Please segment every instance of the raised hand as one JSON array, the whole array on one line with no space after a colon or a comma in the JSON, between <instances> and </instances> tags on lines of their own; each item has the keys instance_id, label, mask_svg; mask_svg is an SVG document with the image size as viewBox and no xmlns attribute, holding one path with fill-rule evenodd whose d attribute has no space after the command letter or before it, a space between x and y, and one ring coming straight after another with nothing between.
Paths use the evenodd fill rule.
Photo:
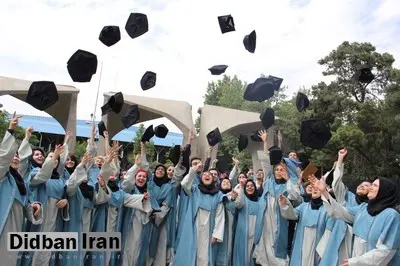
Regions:
<instances>
[{"instance_id":1,"label":"raised hand","mask_svg":"<svg viewBox=\"0 0 400 266\"><path fill-rule=\"evenodd\" d=\"M239 164L239 160L237 158L233 157L232 160L233 161L235 166L238 166Z\"/></svg>"},{"instance_id":2,"label":"raised hand","mask_svg":"<svg viewBox=\"0 0 400 266\"><path fill-rule=\"evenodd\" d=\"M108 131L103 131L104 138L106 139L110 138L109 137Z\"/></svg>"},{"instance_id":3,"label":"raised hand","mask_svg":"<svg viewBox=\"0 0 400 266\"><path fill-rule=\"evenodd\" d=\"M28 140L30 139L33 131L34 131L32 126L28 126L26 129L25 134L25 139Z\"/></svg>"},{"instance_id":4,"label":"raised hand","mask_svg":"<svg viewBox=\"0 0 400 266\"><path fill-rule=\"evenodd\" d=\"M231 193L231 198L232 200L236 200L238 196L238 193L237 192L234 188Z\"/></svg>"},{"instance_id":5,"label":"raised hand","mask_svg":"<svg viewBox=\"0 0 400 266\"><path fill-rule=\"evenodd\" d=\"M321 192L325 192L327 188L327 186L324 180L322 179L319 180L313 175L309 177L309 180L312 186L312 187L317 189Z\"/></svg>"},{"instance_id":6,"label":"raised hand","mask_svg":"<svg viewBox=\"0 0 400 266\"><path fill-rule=\"evenodd\" d=\"M343 159L347 154L348 150L347 152L347 148L342 148L344 149L339 150L338 155L338 157Z\"/></svg>"},{"instance_id":7,"label":"raised hand","mask_svg":"<svg viewBox=\"0 0 400 266\"><path fill-rule=\"evenodd\" d=\"M191 130L190 128L189 135L189 141L192 141L193 140L195 136L193 128Z\"/></svg>"},{"instance_id":8,"label":"raised hand","mask_svg":"<svg viewBox=\"0 0 400 266\"><path fill-rule=\"evenodd\" d=\"M92 158L89 152L86 152L82 158L81 163L81 164L85 165L86 164L92 160Z\"/></svg>"},{"instance_id":9,"label":"raised hand","mask_svg":"<svg viewBox=\"0 0 400 266\"><path fill-rule=\"evenodd\" d=\"M266 130L260 130L258 136L263 140L261 141L266 142L268 139L268 134Z\"/></svg>"},{"instance_id":10,"label":"raised hand","mask_svg":"<svg viewBox=\"0 0 400 266\"><path fill-rule=\"evenodd\" d=\"M62 145L56 145L54 152L54 154L53 159L56 160L57 160L64 151L64 148L66 148Z\"/></svg>"},{"instance_id":11,"label":"raised hand","mask_svg":"<svg viewBox=\"0 0 400 266\"><path fill-rule=\"evenodd\" d=\"M197 172L201 172L203 169L203 162L199 162L195 167L195 169Z\"/></svg>"},{"instance_id":12,"label":"raised hand","mask_svg":"<svg viewBox=\"0 0 400 266\"><path fill-rule=\"evenodd\" d=\"M23 116L18 116L17 117L16 112L14 112L8 128L10 130L15 130L18 125L19 121L19 117L20 118Z\"/></svg>"},{"instance_id":13,"label":"raised hand","mask_svg":"<svg viewBox=\"0 0 400 266\"><path fill-rule=\"evenodd\" d=\"M135 158L135 164L138 166L140 166L142 162L142 155L141 154L137 154Z\"/></svg>"},{"instance_id":14,"label":"raised hand","mask_svg":"<svg viewBox=\"0 0 400 266\"><path fill-rule=\"evenodd\" d=\"M106 185L104 178L101 176L98 177L98 182L101 188L104 188Z\"/></svg>"},{"instance_id":15,"label":"raised hand","mask_svg":"<svg viewBox=\"0 0 400 266\"><path fill-rule=\"evenodd\" d=\"M64 142L66 143L71 139L72 135L71 131L68 130L65 135L65 139Z\"/></svg>"}]
</instances>

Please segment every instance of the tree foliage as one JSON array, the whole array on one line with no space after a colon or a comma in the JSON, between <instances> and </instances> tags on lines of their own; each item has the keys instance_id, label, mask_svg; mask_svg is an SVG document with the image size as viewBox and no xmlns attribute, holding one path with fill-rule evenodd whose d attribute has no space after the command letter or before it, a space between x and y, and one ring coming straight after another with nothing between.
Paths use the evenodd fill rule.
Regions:
<instances>
[{"instance_id":1,"label":"tree foliage","mask_svg":"<svg viewBox=\"0 0 400 266\"><path fill-rule=\"evenodd\" d=\"M85 153L86 153L87 143L86 141L77 141L75 145L74 154L76 157L81 158L82 158Z\"/></svg>"},{"instance_id":2,"label":"tree foliage","mask_svg":"<svg viewBox=\"0 0 400 266\"><path fill-rule=\"evenodd\" d=\"M141 150L141 139L145 131L144 125L140 124L138 128L135 136L133 139L133 152L130 159L131 162L134 162L137 154L140 154ZM146 151L147 159L150 163L154 161L156 153L154 143L155 142L151 141L146 143Z\"/></svg>"},{"instance_id":3,"label":"tree foliage","mask_svg":"<svg viewBox=\"0 0 400 266\"><path fill-rule=\"evenodd\" d=\"M276 121L277 128L283 133L283 151L286 153L292 150L302 153L311 158L312 161L326 169L330 169L337 157L337 153L340 148L346 147L350 150L346 160L347 177L354 179L364 179L377 175L400 176L400 170L400 113L400 70L393 67L395 59L389 53L379 53L371 43L344 42L326 56L319 60L318 64L324 67L323 75L333 77L330 83L320 82L313 86L300 89L310 98L310 108L305 112L299 113L296 108L295 101L296 93L290 96L286 94L288 88L281 88L277 94L269 101L261 103L244 101L243 94L247 84L240 80L237 76L231 77L225 75L218 81L209 83L204 99L204 104L208 104L249 111L260 112L271 106L275 111L275 115L280 118ZM326 147L320 150L313 150L304 146L300 143L299 136L301 121L310 118L316 118L321 119L329 126L332 133L332 138ZM251 163L250 156L246 153L238 153L237 146L237 140L231 136L224 134L219 153L229 159L234 155L239 157L246 165ZM369 84L362 84L353 77L360 65L367 65L372 68L375 79ZM200 126L199 118L195 123L198 130Z\"/></svg>"}]
</instances>

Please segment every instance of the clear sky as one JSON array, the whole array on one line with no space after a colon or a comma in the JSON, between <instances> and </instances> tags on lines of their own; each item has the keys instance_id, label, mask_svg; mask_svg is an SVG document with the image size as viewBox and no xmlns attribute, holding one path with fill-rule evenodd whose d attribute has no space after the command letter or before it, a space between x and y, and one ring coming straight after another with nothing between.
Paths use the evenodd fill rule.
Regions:
<instances>
[{"instance_id":1,"label":"clear sky","mask_svg":"<svg viewBox=\"0 0 400 266\"><path fill-rule=\"evenodd\" d=\"M314 84L323 79L317 60L326 55L344 41L369 41L377 47L379 52L387 51L400 61L400 0L205 0L199 1L179 0L0 0L0 76L4 76L32 80L51 80L58 84L72 85L80 89L78 119L88 119L94 108L98 79L98 75L94 76L91 83L73 83L67 72L66 63L71 55L78 49L87 50L96 54L104 66L100 91L120 91L129 94L187 101L193 106L193 117L197 117L196 110L202 105L207 83L220 77L210 75L208 68L217 64L230 65L226 72L230 75L236 74L245 81L252 82L261 74L278 76L284 78L283 84L289 87L290 94L295 93L300 87ZM131 11L148 14L149 32L133 40L125 32L125 23ZM122 32L122 41L109 48L103 45L97 38L104 25L119 25ZM1 96L0 101L6 110L27 114L48 115L8 96ZM148 70L157 72L157 85L149 91L141 91L140 78ZM231 14L234 18L236 31L222 34L219 28L217 16ZM252 55L244 49L242 38L253 30L257 31L257 49ZM100 98L96 118L100 118L100 107L104 99ZM177 128L167 121L171 131L180 132ZM395 62L396 67L400 66L400 62Z\"/></svg>"}]
</instances>

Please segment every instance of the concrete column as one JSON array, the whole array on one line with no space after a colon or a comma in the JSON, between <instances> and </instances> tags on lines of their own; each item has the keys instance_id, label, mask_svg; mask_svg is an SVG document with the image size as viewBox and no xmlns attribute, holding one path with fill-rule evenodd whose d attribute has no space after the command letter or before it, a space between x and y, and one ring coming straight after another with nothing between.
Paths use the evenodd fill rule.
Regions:
<instances>
[{"instance_id":1,"label":"concrete column","mask_svg":"<svg viewBox=\"0 0 400 266\"><path fill-rule=\"evenodd\" d=\"M67 124L65 130L67 131L71 131L72 136L69 145L69 149L71 153L73 153L75 148L76 141L77 121L77 102L78 94L73 93L72 95L71 93L71 98L69 112Z\"/></svg>"}]
</instances>

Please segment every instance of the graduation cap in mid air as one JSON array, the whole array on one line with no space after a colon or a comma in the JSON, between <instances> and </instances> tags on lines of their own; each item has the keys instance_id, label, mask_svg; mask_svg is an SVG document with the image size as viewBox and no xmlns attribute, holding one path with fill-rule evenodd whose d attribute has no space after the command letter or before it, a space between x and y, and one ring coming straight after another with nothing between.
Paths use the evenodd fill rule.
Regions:
<instances>
[{"instance_id":1,"label":"graduation cap in mid air","mask_svg":"<svg viewBox=\"0 0 400 266\"><path fill-rule=\"evenodd\" d=\"M51 81L36 81L31 84L26 97L26 102L37 109L43 111L47 109L58 101L58 92L55 84Z\"/></svg>"},{"instance_id":2,"label":"graduation cap in mid air","mask_svg":"<svg viewBox=\"0 0 400 266\"><path fill-rule=\"evenodd\" d=\"M138 37L142 35L148 31L148 20L147 15L140 13L131 13L126 23L125 29L129 36L133 39Z\"/></svg>"},{"instance_id":3,"label":"graduation cap in mid air","mask_svg":"<svg viewBox=\"0 0 400 266\"><path fill-rule=\"evenodd\" d=\"M303 145L309 147L313 149L321 149L325 147L329 141L331 139L332 135L329 129L322 120L314 119L310 119L302 122L300 130L300 140Z\"/></svg>"},{"instance_id":4,"label":"graduation cap in mid air","mask_svg":"<svg viewBox=\"0 0 400 266\"><path fill-rule=\"evenodd\" d=\"M359 66L354 76L354 78L358 81L362 83L369 83L373 81L375 77L373 73L372 72L371 68L366 65L362 65L360 66Z\"/></svg>"},{"instance_id":5,"label":"graduation cap in mid air","mask_svg":"<svg viewBox=\"0 0 400 266\"><path fill-rule=\"evenodd\" d=\"M98 129L99 135L101 135L104 139L104 132L107 131L105 124L103 121L100 121L98 124Z\"/></svg>"},{"instance_id":6,"label":"graduation cap in mid air","mask_svg":"<svg viewBox=\"0 0 400 266\"><path fill-rule=\"evenodd\" d=\"M230 15L226 15L222 16L219 16L218 19L219 24L222 34L229 32L235 31L234 21L232 16Z\"/></svg>"},{"instance_id":7,"label":"graduation cap in mid air","mask_svg":"<svg viewBox=\"0 0 400 266\"><path fill-rule=\"evenodd\" d=\"M212 147L221 142L222 141L222 137L218 127L208 133L206 137L207 137L207 140L210 147Z\"/></svg>"},{"instance_id":8,"label":"graduation cap in mid air","mask_svg":"<svg viewBox=\"0 0 400 266\"><path fill-rule=\"evenodd\" d=\"M304 93L298 92L297 96L296 97L296 108L297 108L299 112L301 112L305 110L309 107L309 101L308 97Z\"/></svg>"},{"instance_id":9,"label":"graduation cap in mid air","mask_svg":"<svg viewBox=\"0 0 400 266\"><path fill-rule=\"evenodd\" d=\"M124 128L128 128L138 122L140 118L140 113L138 105L130 105L126 110L124 114L121 118L121 121L124 127Z\"/></svg>"},{"instance_id":10,"label":"graduation cap in mid air","mask_svg":"<svg viewBox=\"0 0 400 266\"><path fill-rule=\"evenodd\" d=\"M250 139L254 142L262 142L262 140L260 136L259 137L259 133L260 132L256 131L254 132L250 135Z\"/></svg>"},{"instance_id":11,"label":"graduation cap in mid air","mask_svg":"<svg viewBox=\"0 0 400 266\"><path fill-rule=\"evenodd\" d=\"M228 161L224 158L226 157L220 156L218 156L217 159L218 160L216 166L217 170L221 173L228 172L229 170L229 166Z\"/></svg>"},{"instance_id":12,"label":"graduation cap in mid air","mask_svg":"<svg viewBox=\"0 0 400 266\"><path fill-rule=\"evenodd\" d=\"M245 49L251 53L254 53L256 48L256 33L254 29L250 34L246 35L243 40L243 43L245 47Z\"/></svg>"},{"instance_id":13,"label":"graduation cap in mid air","mask_svg":"<svg viewBox=\"0 0 400 266\"><path fill-rule=\"evenodd\" d=\"M77 50L70 58L67 63L67 69L71 78L75 82L90 82L92 77L97 71L98 60L96 55L87 51L81 50Z\"/></svg>"},{"instance_id":14,"label":"graduation cap in mid air","mask_svg":"<svg viewBox=\"0 0 400 266\"><path fill-rule=\"evenodd\" d=\"M244 93L244 99L248 101L253 101L262 102L269 99L273 97L275 92L280 87L277 87L277 82L271 78L258 78L254 83L248 84L248 85Z\"/></svg>"},{"instance_id":15,"label":"graduation cap in mid air","mask_svg":"<svg viewBox=\"0 0 400 266\"><path fill-rule=\"evenodd\" d=\"M271 83L274 88L275 91L278 91L279 90L281 85L282 85L283 79L281 78L269 75L267 78Z\"/></svg>"},{"instance_id":16,"label":"graduation cap in mid air","mask_svg":"<svg viewBox=\"0 0 400 266\"><path fill-rule=\"evenodd\" d=\"M240 153L243 150L247 148L248 144L248 139L247 135L241 134L239 135L238 144L238 149Z\"/></svg>"},{"instance_id":17,"label":"graduation cap in mid air","mask_svg":"<svg viewBox=\"0 0 400 266\"><path fill-rule=\"evenodd\" d=\"M157 75L156 73L149 71L147 71L142 77L140 83L142 90L144 90L144 91L152 88L156 85L156 81Z\"/></svg>"},{"instance_id":18,"label":"graduation cap in mid air","mask_svg":"<svg viewBox=\"0 0 400 266\"><path fill-rule=\"evenodd\" d=\"M169 158L171 162L172 162L174 166L178 164L181 154L181 147L180 145L176 145L170 149L169 154Z\"/></svg>"},{"instance_id":19,"label":"graduation cap in mid air","mask_svg":"<svg viewBox=\"0 0 400 266\"><path fill-rule=\"evenodd\" d=\"M99 38L100 41L105 45L109 47L115 44L121 40L121 34L119 26L104 26L100 33Z\"/></svg>"},{"instance_id":20,"label":"graduation cap in mid air","mask_svg":"<svg viewBox=\"0 0 400 266\"><path fill-rule=\"evenodd\" d=\"M154 130L155 134L156 137L161 138L165 138L167 135L169 131L167 127L163 124L159 124L161 125L156 126Z\"/></svg>"},{"instance_id":21,"label":"graduation cap in mid air","mask_svg":"<svg viewBox=\"0 0 400 266\"><path fill-rule=\"evenodd\" d=\"M262 124L266 130L272 126L273 126L275 122L275 118L274 111L272 108L267 108L265 111L260 114L260 119L262 123Z\"/></svg>"},{"instance_id":22,"label":"graduation cap in mid air","mask_svg":"<svg viewBox=\"0 0 400 266\"><path fill-rule=\"evenodd\" d=\"M271 165L276 165L282 162L283 154L281 149L277 146L273 146L269 148L269 152L270 162Z\"/></svg>"},{"instance_id":23,"label":"graduation cap in mid air","mask_svg":"<svg viewBox=\"0 0 400 266\"><path fill-rule=\"evenodd\" d=\"M153 125L150 125L144 132L142 138L141 137L141 142L149 142L150 140L155 134L153 127Z\"/></svg>"},{"instance_id":24,"label":"graduation cap in mid air","mask_svg":"<svg viewBox=\"0 0 400 266\"><path fill-rule=\"evenodd\" d=\"M102 112L102 116L103 116L112 111L113 112L117 114L121 112L124 102L123 94L120 92L117 93L110 97L107 103L101 107Z\"/></svg>"},{"instance_id":25,"label":"graduation cap in mid air","mask_svg":"<svg viewBox=\"0 0 400 266\"><path fill-rule=\"evenodd\" d=\"M216 65L208 69L211 73L213 75L220 75L224 73L228 67L227 65Z\"/></svg>"}]
</instances>

